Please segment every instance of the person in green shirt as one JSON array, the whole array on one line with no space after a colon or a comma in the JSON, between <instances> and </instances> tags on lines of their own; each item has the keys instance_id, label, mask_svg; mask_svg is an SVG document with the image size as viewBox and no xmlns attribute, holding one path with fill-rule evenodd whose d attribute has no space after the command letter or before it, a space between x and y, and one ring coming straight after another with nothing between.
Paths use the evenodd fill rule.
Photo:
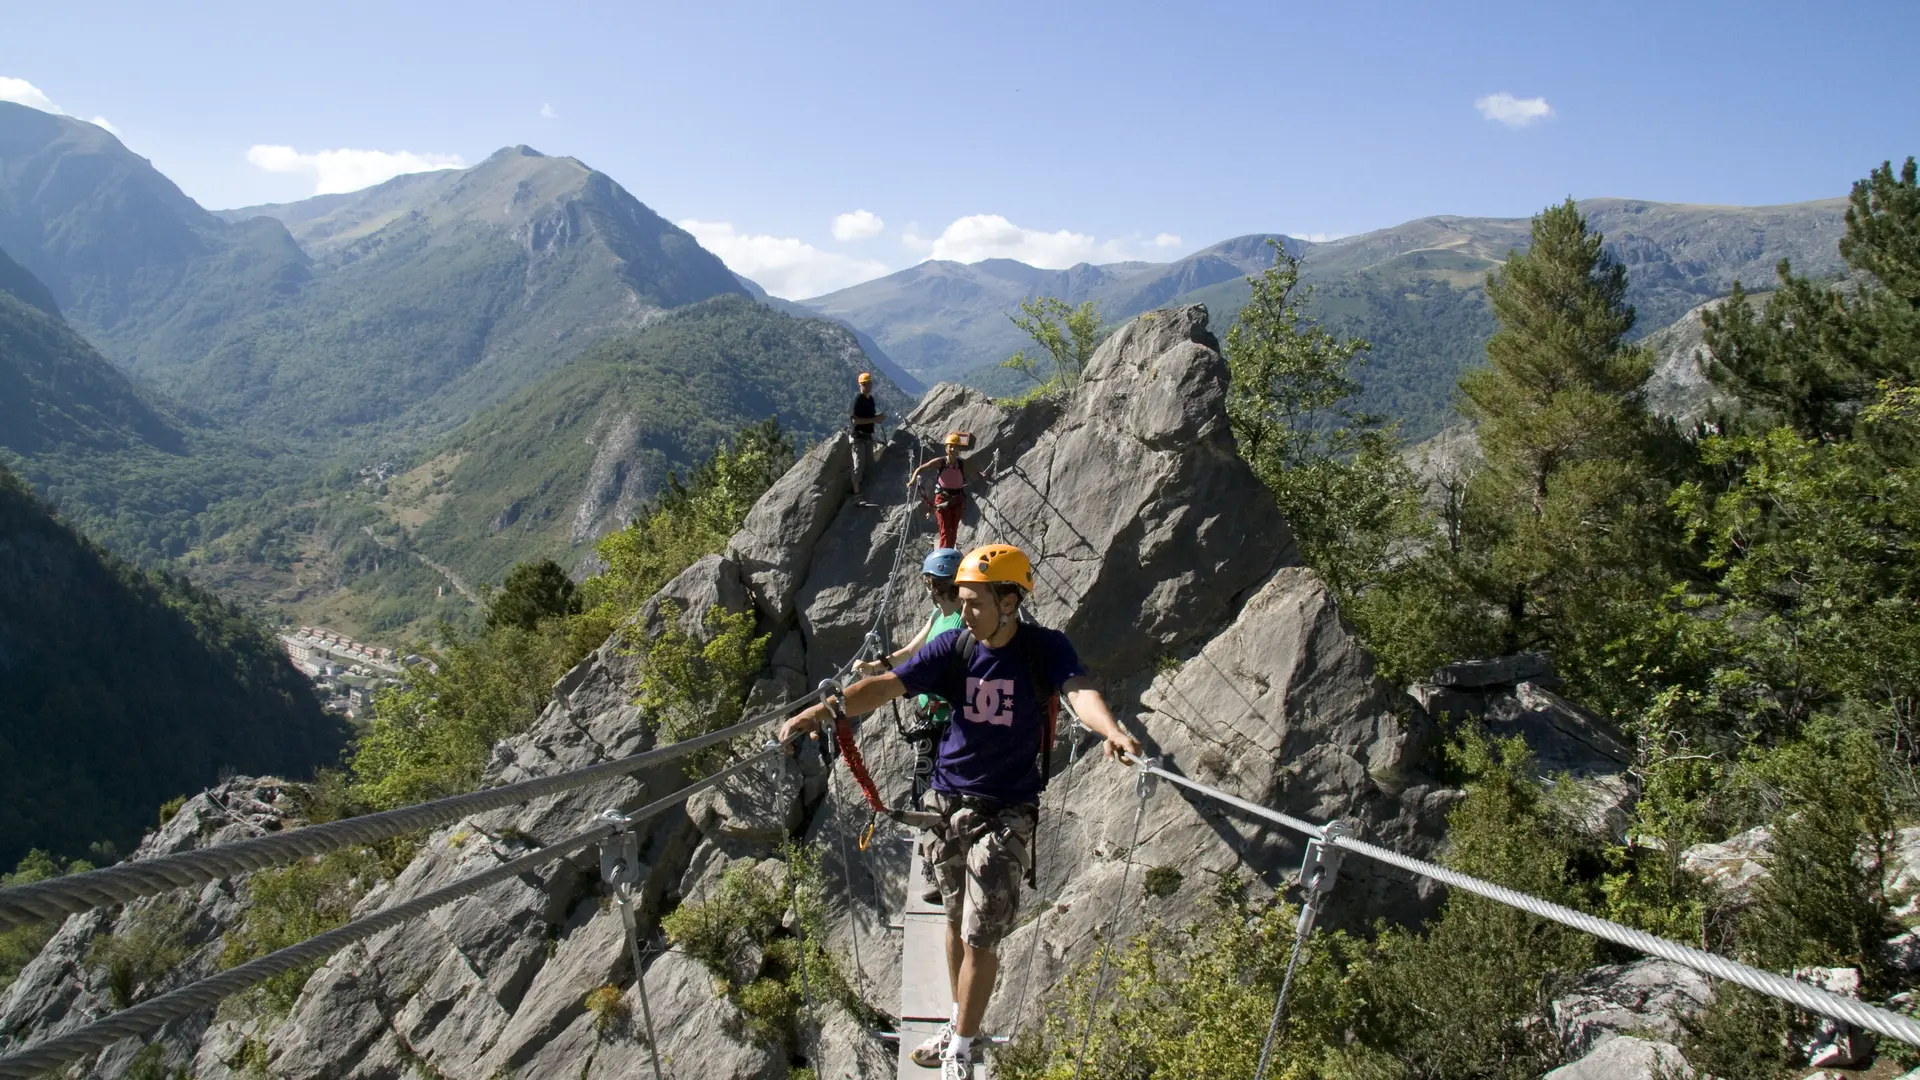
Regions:
<instances>
[{"instance_id":1,"label":"person in green shirt","mask_svg":"<svg viewBox=\"0 0 1920 1080\"><path fill-rule=\"evenodd\" d=\"M915 637L889 655L856 665L856 673L863 678L883 674L912 657L922 646L946 632L964 628L955 578L963 554L955 548L938 548L923 560L923 581L933 605L926 622ZM913 800L917 806L931 772L936 745L950 718L951 708L946 701L923 694L916 696L911 722L901 724L901 733L917 751ZM930 864L923 864L926 880L922 891L927 903L940 903L940 892Z\"/></svg>"}]
</instances>

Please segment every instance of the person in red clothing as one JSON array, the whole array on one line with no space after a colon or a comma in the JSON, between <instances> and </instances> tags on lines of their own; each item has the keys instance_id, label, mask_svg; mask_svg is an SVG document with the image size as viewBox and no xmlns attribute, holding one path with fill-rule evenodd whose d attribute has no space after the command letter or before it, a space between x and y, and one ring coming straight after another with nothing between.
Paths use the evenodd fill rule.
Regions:
<instances>
[{"instance_id":1,"label":"person in red clothing","mask_svg":"<svg viewBox=\"0 0 1920 1080\"><path fill-rule=\"evenodd\" d=\"M929 460L918 467L908 479L909 488L915 487L925 472L937 469L934 493L926 502L934 514L937 526L936 548L957 548L957 536L966 500L966 483L978 474L959 456L963 438L957 431L946 436L943 456Z\"/></svg>"}]
</instances>

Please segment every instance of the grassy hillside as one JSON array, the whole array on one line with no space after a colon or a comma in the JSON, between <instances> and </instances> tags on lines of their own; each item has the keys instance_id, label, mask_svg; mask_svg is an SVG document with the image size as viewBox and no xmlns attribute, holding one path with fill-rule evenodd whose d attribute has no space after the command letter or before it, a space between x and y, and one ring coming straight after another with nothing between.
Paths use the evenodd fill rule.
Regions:
<instances>
[{"instance_id":1,"label":"grassy hillside","mask_svg":"<svg viewBox=\"0 0 1920 1080\"><path fill-rule=\"evenodd\" d=\"M548 556L572 566L597 536L622 522L661 489L670 470L686 470L745 423L771 417L805 441L839 430L854 392L854 375L870 365L850 331L824 320L794 318L740 297L720 297L657 319L637 331L600 342L565 367L471 421L449 438L441 454L390 485L384 507L409 530L414 547L477 582L497 582L514 562ZM896 420L911 400L885 384L875 393Z\"/></svg>"},{"instance_id":2,"label":"grassy hillside","mask_svg":"<svg viewBox=\"0 0 1920 1080\"><path fill-rule=\"evenodd\" d=\"M130 850L165 799L217 782L223 770L300 775L336 759L346 735L343 725L322 714L307 685L270 638L234 609L180 579L144 574L60 523L13 473L0 467L0 703L0 845L0 862L10 866L32 846L73 855L102 840Z\"/></svg>"}]
</instances>

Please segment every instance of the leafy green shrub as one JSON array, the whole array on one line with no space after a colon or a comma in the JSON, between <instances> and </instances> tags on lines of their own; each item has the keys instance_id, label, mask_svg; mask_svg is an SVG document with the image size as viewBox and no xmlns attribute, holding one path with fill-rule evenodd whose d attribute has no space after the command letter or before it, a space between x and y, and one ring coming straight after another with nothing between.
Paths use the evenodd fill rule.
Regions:
<instances>
[{"instance_id":1,"label":"leafy green shrub","mask_svg":"<svg viewBox=\"0 0 1920 1080\"><path fill-rule=\"evenodd\" d=\"M36 956L57 930L59 924L52 922L35 922L0 931L0 992L4 992L18 976L19 972ZM11 873L0 874L0 888L8 888L93 869L90 863L76 860L63 864L44 851L33 849L28 852Z\"/></svg>"},{"instance_id":2,"label":"leafy green shrub","mask_svg":"<svg viewBox=\"0 0 1920 1080\"><path fill-rule=\"evenodd\" d=\"M183 795L174 797L161 804L158 810L158 823L163 828L185 805L186 797Z\"/></svg>"},{"instance_id":3,"label":"leafy green shrub","mask_svg":"<svg viewBox=\"0 0 1920 1080\"><path fill-rule=\"evenodd\" d=\"M715 892L704 901L685 903L661 919L661 928L673 944L706 966L741 1012L750 1032L757 1038L780 1045L796 1045L797 1010L809 994L815 1004L833 1003L864 1019L870 1014L853 990L838 959L824 948L827 929L823 879L816 847L790 844L783 849L780 873L769 863L740 862L728 868ZM795 921L804 938L783 924L790 907L798 913Z\"/></svg>"},{"instance_id":4,"label":"leafy green shrub","mask_svg":"<svg viewBox=\"0 0 1920 1080\"><path fill-rule=\"evenodd\" d=\"M1870 975L1878 968L1874 946L1900 929L1889 917L1883 887L1883 870L1891 845L1892 820L1880 774L1881 755L1868 730L1821 717L1809 726L1805 736L1758 755L1742 771L1740 780L1773 807L1768 873L1753 886L1753 902L1739 919L1739 949L1760 965L1777 970L1809 965L1858 967Z\"/></svg>"},{"instance_id":5,"label":"leafy green shrub","mask_svg":"<svg viewBox=\"0 0 1920 1080\"><path fill-rule=\"evenodd\" d=\"M127 1008L145 995L141 992L171 972L190 955L187 940L196 918L192 908L177 897L167 896L129 912L115 932L95 936L88 946L86 962L89 966L105 968L110 998L116 1008Z\"/></svg>"},{"instance_id":6,"label":"leafy green shrub","mask_svg":"<svg viewBox=\"0 0 1920 1080\"><path fill-rule=\"evenodd\" d=\"M581 610L576 588L564 569L550 559L518 564L508 573L501 589L491 596L485 622L490 629L510 625L532 632L543 619L576 614Z\"/></svg>"},{"instance_id":7,"label":"leafy green shrub","mask_svg":"<svg viewBox=\"0 0 1920 1080\"><path fill-rule=\"evenodd\" d=\"M639 692L634 702L654 717L660 741L678 741L729 726L741 719L749 689L763 662L769 635L754 636L755 617L749 612L730 613L716 604L707 611L704 621L710 638L705 644L683 631L678 606L669 600L659 609L665 625L660 634L644 646L639 666ZM726 759L729 751L723 745L696 756L702 768Z\"/></svg>"},{"instance_id":8,"label":"leafy green shrub","mask_svg":"<svg viewBox=\"0 0 1920 1080\"><path fill-rule=\"evenodd\" d=\"M282 867L255 872L244 887L249 906L239 926L228 934L220 958L221 968L229 968L300 942L348 922L354 907L385 871L379 855L369 848L348 848ZM312 972L319 967L319 962L275 976L260 985L257 994L274 1014L290 1010Z\"/></svg>"},{"instance_id":9,"label":"leafy green shrub","mask_svg":"<svg viewBox=\"0 0 1920 1080\"><path fill-rule=\"evenodd\" d=\"M1147 897L1162 898L1172 895L1178 891L1184 880L1183 872L1172 866L1153 866L1144 873L1143 888Z\"/></svg>"},{"instance_id":10,"label":"leafy green shrub","mask_svg":"<svg viewBox=\"0 0 1920 1080\"><path fill-rule=\"evenodd\" d=\"M585 994L583 1005L594 1018L595 1031L603 1036L622 1030L631 1020L631 1010L622 991L611 984L605 984Z\"/></svg>"}]
</instances>

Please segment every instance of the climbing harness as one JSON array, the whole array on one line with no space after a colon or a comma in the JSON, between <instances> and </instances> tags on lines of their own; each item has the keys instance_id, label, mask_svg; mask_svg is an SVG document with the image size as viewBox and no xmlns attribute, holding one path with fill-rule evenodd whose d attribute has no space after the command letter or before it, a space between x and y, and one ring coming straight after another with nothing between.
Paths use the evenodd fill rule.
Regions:
<instances>
[{"instance_id":1,"label":"climbing harness","mask_svg":"<svg viewBox=\"0 0 1920 1080\"><path fill-rule=\"evenodd\" d=\"M1102 950L1089 1000L1081 1046L1076 1059L1073 1078L1078 1080L1085 1063L1095 1025L1095 1014L1109 960L1118 941L1117 933L1127 898L1126 888L1133 864L1133 855L1138 843L1148 799L1155 789L1155 774L1151 771L1158 762L1155 758L1138 758L1133 762L1136 773L1136 795L1138 800L1129 844L1126 849L1122 875L1108 927L1109 939Z\"/></svg>"},{"instance_id":2,"label":"climbing harness","mask_svg":"<svg viewBox=\"0 0 1920 1080\"><path fill-rule=\"evenodd\" d=\"M664 1080L658 1045L645 984L645 967L633 906L632 890L641 877L638 853L638 834L632 830L630 818L610 808L601 815L602 822L613 827L615 831L599 843L602 880L613 887L631 954L636 987L638 991L655 1080Z\"/></svg>"},{"instance_id":3,"label":"climbing harness","mask_svg":"<svg viewBox=\"0 0 1920 1080\"><path fill-rule=\"evenodd\" d=\"M1336 883L1343 850L1337 846L1340 840L1354 835L1352 828L1343 821L1334 821L1323 827L1322 836L1309 841L1299 876L1304 890L1303 902L1296 925L1291 954L1253 1080L1263 1080L1270 1061L1271 1051L1281 1023L1288 994L1307 939L1312 932L1321 905Z\"/></svg>"}]
</instances>

